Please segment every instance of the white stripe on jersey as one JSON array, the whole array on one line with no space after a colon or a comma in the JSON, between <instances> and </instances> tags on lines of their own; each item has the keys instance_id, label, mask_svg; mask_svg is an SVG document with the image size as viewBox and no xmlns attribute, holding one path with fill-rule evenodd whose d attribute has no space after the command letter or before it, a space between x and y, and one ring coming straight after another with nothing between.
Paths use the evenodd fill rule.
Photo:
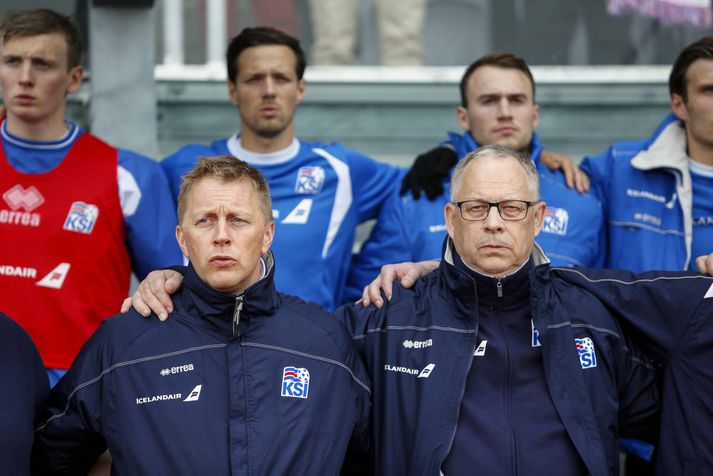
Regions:
<instances>
[{"instance_id":1,"label":"white stripe on jersey","mask_svg":"<svg viewBox=\"0 0 713 476\"><path fill-rule=\"evenodd\" d=\"M348 165L322 149L314 148L313 151L327 160L336 173L338 181L328 228L327 234L322 252L322 259L326 256L345 218L353 200L351 179Z\"/></svg>"},{"instance_id":2,"label":"white stripe on jersey","mask_svg":"<svg viewBox=\"0 0 713 476\"><path fill-rule=\"evenodd\" d=\"M121 208L125 218L133 215L136 211L139 205L142 195L142 194L137 182L132 174L128 170L121 166L118 166L118 185Z\"/></svg>"}]
</instances>

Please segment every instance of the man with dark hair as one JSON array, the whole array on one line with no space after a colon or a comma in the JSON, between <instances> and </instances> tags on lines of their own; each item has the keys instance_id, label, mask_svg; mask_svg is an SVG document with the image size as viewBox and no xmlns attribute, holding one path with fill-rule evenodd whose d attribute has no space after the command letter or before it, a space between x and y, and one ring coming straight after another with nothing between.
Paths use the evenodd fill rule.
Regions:
<instances>
[{"instance_id":1,"label":"man with dark hair","mask_svg":"<svg viewBox=\"0 0 713 476\"><path fill-rule=\"evenodd\" d=\"M522 152L531 158L539 171L543 198L548 204L543 229L537 240L554 264L569 266L599 266L602 262L600 257L603 244L601 204L589 193L580 194L567 188L561 172L549 170L541 160L542 146L535 131L539 121L539 109L535 101L535 83L529 68L523 59L508 53L496 53L481 58L467 67L460 84L461 105L456 110L457 120L465 132L461 134L449 133L448 146L452 148L460 159L481 145L500 144ZM350 272L347 297L354 298L360 296L363 288L378 272L382 264L387 263L434 259L439 258L445 230L443 207L448 201L449 190L446 182L443 193L434 200L393 194L385 204L371 235L355 259ZM443 180L451 173L448 169Z\"/></svg>"},{"instance_id":2,"label":"man with dark hair","mask_svg":"<svg viewBox=\"0 0 713 476\"><path fill-rule=\"evenodd\" d=\"M4 311L23 326L35 340L53 384L69 366L81 346L105 316L115 312L117 299L124 297L129 289L131 269L141 278L153 269L180 263L181 257L169 231L175 226L175 215L167 182L158 164L147 158L108 145L64 119L67 95L78 91L82 81L81 40L78 30L69 18L49 9L10 12L0 21L0 79L7 116L0 126L0 284L6 296L16 296L3 301Z\"/></svg>"},{"instance_id":3,"label":"man with dark hair","mask_svg":"<svg viewBox=\"0 0 713 476\"><path fill-rule=\"evenodd\" d=\"M229 138L217 140L208 146L193 144L184 147L161 162L176 196L182 174L191 169L200 155L232 155L248 162L264 174L272 188L273 212L278 233L272 250L283 265L276 271L276 283L281 290L315 302L331 310L343 301L343 293L357 225L376 216L384 200L395 189L401 178L401 172L395 167L380 163L337 144L309 143L297 140L294 134L294 113L303 97L306 85L303 76L305 65L304 53L296 39L273 28L258 27L245 29L230 42L227 51L228 90L231 101L239 111L241 129Z\"/></svg>"},{"instance_id":4,"label":"man with dark hair","mask_svg":"<svg viewBox=\"0 0 713 476\"><path fill-rule=\"evenodd\" d=\"M713 36L707 36L686 47L675 61L669 79L669 88L672 113L667 116L649 139L616 143L600 156L585 158L581 166L591 177L594 192L602 202L606 217L607 245L604 266L640 271L653 269L713 271Z\"/></svg>"},{"instance_id":5,"label":"man with dark hair","mask_svg":"<svg viewBox=\"0 0 713 476\"><path fill-rule=\"evenodd\" d=\"M51 393L43 423L38 427L33 455L33 474L85 474L98 455L108 447L113 457L113 469L120 474L145 475L170 474L213 475L242 474L266 475L289 474L339 475L342 468L357 473L367 462L370 383L355 347L344 327L319 306L276 291L274 282L275 264L270 249L275 229L268 185L257 170L232 156L202 158L186 176L179 192L179 223L175 231L181 249L190 262L182 289L176 294L174 316L166 323L141 317L135 312L107 320L85 345L69 371Z\"/></svg>"}]
</instances>

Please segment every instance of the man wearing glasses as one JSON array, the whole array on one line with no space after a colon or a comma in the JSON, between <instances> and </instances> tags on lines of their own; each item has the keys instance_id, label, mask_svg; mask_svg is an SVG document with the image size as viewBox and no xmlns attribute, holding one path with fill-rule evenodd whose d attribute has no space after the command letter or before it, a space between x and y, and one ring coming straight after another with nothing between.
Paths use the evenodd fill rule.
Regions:
<instances>
[{"instance_id":1,"label":"man wearing glasses","mask_svg":"<svg viewBox=\"0 0 713 476\"><path fill-rule=\"evenodd\" d=\"M532 161L503 146L486 146L462 158L451 178L451 201L444 207L448 235L439 269L418 280L410 290L395 285L391 300L379 309L357 304L337 310L336 315L347 327L363 357L372 382L372 446L376 474L444 475L472 474L473 467L483 474L511 474L550 475L555 464L559 475L618 474L618 438L652 436L657 423L658 399L654 369L624 333L614 315L616 307L594 297L593 291L577 282L582 272L538 265L549 261L534 240L543 224L546 205L540 199L538 174ZM681 312L695 303L701 287L712 285L701 276L697 282L686 282L686 293L669 280L665 284L684 297ZM142 285L146 291L163 289L161 273L152 273ZM138 311L147 305L137 291L132 300Z\"/></svg>"},{"instance_id":2,"label":"man wearing glasses","mask_svg":"<svg viewBox=\"0 0 713 476\"><path fill-rule=\"evenodd\" d=\"M492 145L468 154L458 163L451 177L450 200L444 207L447 236L439 269L418 280L411 290L396 285L391 300L378 310L355 305L337 311L337 316L347 325L366 361L373 384L373 446L376 450L377 471L383 474L471 474L475 467L479 474L514 474L547 475L556 467L558 475L618 474L618 437L645 436L647 427L655 426L658 403L654 370L604 305L556 274L562 269L538 266L549 261L534 240L542 228L547 205L540 200L539 174L531 160L503 146Z\"/></svg>"},{"instance_id":3,"label":"man wearing glasses","mask_svg":"<svg viewBox=\"0 0 713 476\"><path fill-rule=\"evenodd\" d=\"M472 63L464 72L460 85L461 104L456 110L457 121L464 130L462 134L451 133L448 140L439 150L452 150L454 163L479 146L498 144L520 151L534 162L539 175L543 198L547 203L542 230L538 242L555 265L570 266L601 266L603 262L603 212L600 202L591 194L568 189L563 175L558 171L549 171L542 153L543 147L535 131L539 123L539 108L535 100L535 84L530 69L523 59L508 53L498 53L485 56ZM395 193L385 202L376 225L352 265L348 282L348 297L356 297L384 263L438 259L446 228L442 209L448 200L448 183L443 183L443 192L437 196L416 198ZM449 166L442 179L447 181L453 169Z\"/></svg>"}]
</instances>

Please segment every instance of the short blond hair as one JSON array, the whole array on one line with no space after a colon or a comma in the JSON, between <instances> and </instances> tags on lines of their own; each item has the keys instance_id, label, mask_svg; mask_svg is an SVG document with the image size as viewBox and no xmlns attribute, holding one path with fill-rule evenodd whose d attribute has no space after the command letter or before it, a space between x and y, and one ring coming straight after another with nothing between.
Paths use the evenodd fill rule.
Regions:
<instances>
[{"instance_id":1,"label":"short blond hair","mask_svg":"<svg viewBox=\"0 0 713 476\"><path fill-rule=\"evenodd\" d=\"M183 178L178 197L178 205L177 209L179 224L187 208L188 195L202 179L211 177L218 178L225 182L231 182L245 179L252 183L261 198L262 211L266 223L272 222L272 203L268 183L260 172L245 162L232 156L215 156L213 157L200 157L195 167L181 178Z\"/></svg>"}]
</instances>

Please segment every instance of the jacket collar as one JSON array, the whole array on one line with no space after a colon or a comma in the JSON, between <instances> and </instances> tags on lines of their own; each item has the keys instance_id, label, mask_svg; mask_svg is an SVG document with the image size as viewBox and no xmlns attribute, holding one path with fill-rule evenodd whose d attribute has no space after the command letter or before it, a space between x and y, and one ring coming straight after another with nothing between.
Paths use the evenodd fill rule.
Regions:
<instances>
[{"instance_id":1,"label":"jacket collar","mask_svg":"<svg viewBox=\"0 0 713 476\"><path fill-rule=\"evenodd\" d=\"M186 312L189 316L203 320L218 329L220 333L230 336L234 335L233 326L233 321L239 299L242 296L242 307L240 311L240 319L243 327L249 326L250 320L259 317L267 317L273 314L282 302L274 286L274 261L273 254L269 251L262 259L266 269L266 273L264 277L246 289L242 295L238 296L221 292L212 288L200 278L191 264L188 266L180 296L181 301Z\"/></svg>"},{"instance_id":2,"label":"jacket collar","mask_svg":"<svg viewBox=\"0 0 713 476\"><path fill-rule=\"evenodd\" d=\"M632 166L640 170L648 170L662 168L667 168L674 169L686 176L688 169L687 140L685 130L676 116L671 113L664 120L652 137L648 146L636 155L631 161Z\"/></svg>"},{"instance_id":3,"label":"jacket collar","mask_svg":"<svg viewBox=\"0 0 713 476\"><path fill-rule=\"evenodd\" d=\"M460 260L450 237L446 237L442 259L439 268L441 278L440 289L444 296L453 296L460 305L471 306L477 302L476 296L481 299L491 295L496 292L496 278L478 273L478 277L474 279L473 274L458 269L455 263L456 259ZM523 289L520 285L528 281L528 272L532 267L549 263L549 260L540 246L535 242L530 257L527 263L516 272L500 279L504 286L508 285L507 294L522 298L529 293L529 285ZM525 293L522 297L519 293Z\"/></svg>"},{"instance_id":4,"label":"jacket collar","mask_svg":"<svg viewBox=\"0 0 713 476\"><path fill-rule=\"evenodd\" d=\"M475 140L469 132L464 132L463 134L459 134L451 132L449 135L449 140L454 147L460 161L466 154L477 149L480 145ZM539 165L542 149L542 144L536 132L533 132L529 150L530 157L537 167Z\"/></svg>"}]
</instances>

